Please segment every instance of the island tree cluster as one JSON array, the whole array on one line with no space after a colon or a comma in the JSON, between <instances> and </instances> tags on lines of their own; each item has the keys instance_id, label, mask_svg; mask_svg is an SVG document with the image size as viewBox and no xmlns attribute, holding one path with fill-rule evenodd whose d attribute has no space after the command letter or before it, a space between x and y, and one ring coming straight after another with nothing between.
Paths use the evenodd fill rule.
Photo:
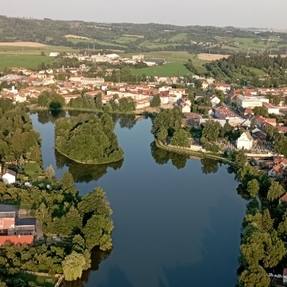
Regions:
<instances>
[{"instance_id":1,"label":"island tree cluster","mask_svg":"<svg viewBox=\"0 0 287 287\"><path fill-rule=\"evenodd\" d=\"M114 123L111 117L107 114L102 114L101 116L89 115L80 115L77 117L63 118L56 120L56 149L62 154L74 161L85 164L102 164L120 161L123 157L123 152L118 143L117 138L114 132Z\"/></svg>"}]
</instances>

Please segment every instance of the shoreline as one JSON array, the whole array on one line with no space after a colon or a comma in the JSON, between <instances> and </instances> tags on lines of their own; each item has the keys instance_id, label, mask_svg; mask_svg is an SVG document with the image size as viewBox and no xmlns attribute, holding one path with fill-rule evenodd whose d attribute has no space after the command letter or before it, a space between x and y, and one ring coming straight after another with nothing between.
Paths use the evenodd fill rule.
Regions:
<instances>
[{"instance_id":1,"label":"shoreline","mask_svg":"<svg viewBox=\"0 0 287 287\"><path fill-rule=\"evenodd\" d=\"M157 147L161 149L169 152L173 152L178 154L182 154L199 157L200 158L208 158L216 160L219 160L229 164L233 166L235 165L235 163L226 158L216 154L209 152L197 151L191 150L193 149L183 147L168 145L166 145L156 139L155 138L155 143Z\"/></svg>"},{"instance_id":2,"label":"shoreline","mask_svg":"<svg viewBox=\"0 0 287 287\"><path fill-rule=\"evenodd\" d=\"M117 114L120 115L133 115L137 116L137 115L141 116L147 114L151 114L160 112L157 110L148 110L142 109L144 110L138 110L126 112L116 111L107 111L95 109L83 108L76 108L64 106L60 109L63 111L73 111L80 112L99 113ZM47 107L34 106L30 105L31 106L27 106L30 112L49 111L51 110Z\"/></svg>"},{"instance_id":3,"label":"shoreline","mask_svg":"<svg viewBox=\"0 0 287 287\"><path fill-rule=\"evenodd\" d=\"M122 150L123 154L121 158L116 160L105 161L98 163L100 162L83 162L79 160L75 159L72 158L63 152L56 146L55 145L55 150L61 155L75 163L83 165L106 165L116 163L121 161L124 160L124 153Z\"/></svg>"}]
</instances>

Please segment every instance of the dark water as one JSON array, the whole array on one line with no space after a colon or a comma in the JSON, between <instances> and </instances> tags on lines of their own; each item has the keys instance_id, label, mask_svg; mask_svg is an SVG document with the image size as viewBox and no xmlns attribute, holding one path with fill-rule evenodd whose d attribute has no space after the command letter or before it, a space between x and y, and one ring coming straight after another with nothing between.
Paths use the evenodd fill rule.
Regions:
<instances>
[{"instance_id":1,"label":"dark water","mask_svg":"<svg viewBox=\"0 0 287 287\"><path fill-rule=\"evenodd\" d=\"M54 153L54 125L41 115L40 119L44 124L40 123L37 115L31 115L34 126L41 134L44 166L53 165L56 171L57 176L61 176L65 170L70 169L82 194L90 191L97 186L102 186L105 190L112 207L114 224L113 240L114 248L110 255L98 265L98 270L89 272L87 279L82 282L86 287L179 287L192 286L206 287L215 286L222 287L235 286L238 262L241 224L245 209L245 203L236 192L237 185L233 175L228 173L227 166L219 166L217 162L209 161L190 160L161 152L152 146L151 121L147 119L139 121L131 128L121 128L119 122L116 128L120 144L125 152L124 162L111 166L87 168L69 163Z\"/></svg>"}]
</instances>

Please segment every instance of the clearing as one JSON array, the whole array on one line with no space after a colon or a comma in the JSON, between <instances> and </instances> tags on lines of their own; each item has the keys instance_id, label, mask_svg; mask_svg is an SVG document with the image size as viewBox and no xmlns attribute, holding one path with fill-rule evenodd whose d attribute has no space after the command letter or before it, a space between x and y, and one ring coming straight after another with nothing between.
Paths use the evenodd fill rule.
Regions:
<instances>
[{"instance_id":1,"label":"clearing","mask_svg":"<svg viewBox=\"0 0 287 287\"><path fill-rule=\"evenodd\" d=\"M42 48L47 47L47 45L35 42L0 42L0 47L19 47L36 48Z\"/></svg>"},{"instance_id":2,"label":"clearing","mask_svg":"<svg viewBox=\"0 0 287 287\"><path fill-rule=\"evenodd\" d=\"M205 61L206 61L210 62L219 60L228 58L231 55L217 54L211 54L205 53L202 53L198 54L198 59Z\"/></svg>"}]
</instances>

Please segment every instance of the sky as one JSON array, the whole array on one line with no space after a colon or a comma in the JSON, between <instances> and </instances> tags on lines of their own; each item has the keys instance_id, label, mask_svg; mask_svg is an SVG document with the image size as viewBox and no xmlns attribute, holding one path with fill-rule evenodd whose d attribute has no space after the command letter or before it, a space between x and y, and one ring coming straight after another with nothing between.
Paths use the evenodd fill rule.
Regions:
<instances>
[{"instance_id":1,"label":"sky","mask_svg":"<svg viewBox=\"0 0 287 287\"><path fill-rule=\"evenodd\" d=\"M287 19L286 15L287 7L287 0L0 0L0 15L23 17L60 19L67 20L82 20L100 22L121 22L144 23L161 23L181 25L200 25L250 27L266 28L287 29Z\"/></svg>"}]
</instances>

